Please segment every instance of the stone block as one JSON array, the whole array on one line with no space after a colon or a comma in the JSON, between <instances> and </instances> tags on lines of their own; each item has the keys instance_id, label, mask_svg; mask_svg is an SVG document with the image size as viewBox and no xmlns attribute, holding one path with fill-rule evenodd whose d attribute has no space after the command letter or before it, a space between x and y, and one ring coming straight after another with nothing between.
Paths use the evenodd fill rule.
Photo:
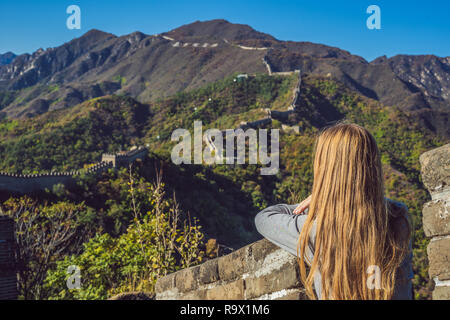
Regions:
<instances>
[{"instance_id":1,"label":"stone block","mask_svg":"<svg viewBox=\"0 0 450 320\"><path fill-rule=\"evenodd\" d=\"M275 298L274 300L306 300L308 299L304 289L297 289L295 291L283 296L279 298Z\"/></svg>"},{"instance_id":2,"label":"stone block","mask_svg":"<svg viewBox=\"0 0 450 320\"><path fill-rule=\"evenodd\" d=\"M212 259L214 260L209 260L199 266L199 280L200 284L208 284L219 280L219 278L218 259Z\"/></svg>"},{"instance_id":3,"label":"stone block","mask_svg":"<svg viewBox=\"0 0 450 320\"><path fill-rule=\"evenodd\" d=\"M260 262L258 261L263 261L266 256L271 253L279 249L276 245L266 239L262 239L250 245L250 251L251 255L255 261Z\"/></svg>"},{"instance_id":4,"label":"stone block","mask_svg":"<svg viewBox=\"0 0 450 320\"><path fill-rule=\"evenodd\" d=\"M450 300L450 286L436 286L432 294L433 301L434 300Z\"/></svg>"},{"instance_id":5,"label":"stone block","mask_svg":"<svg viewBox=\"0 0 450 320\"><path fill-rule=\"evenodd\" d=\"M234 280L240 277L244 273L248 270L248 263L247 265L248 257L248 246L243 248L225 256L221 257L218 261L218 267L219 275L220 279L225 281Z\"/></svg>"},{"instance_id":6,"label":"stone block","mask_svg":"<svg viewBox=\"0 0 450 320\"><path fill-rule=\"evenodd\" d=\"M240 279L233 282L228 283L216 286L208 290L205 297L209 300L244 300L244 279Z\"/></svg>"},{"instance_id":7,"label":"stone block","mask_svg":"<svg viewBox=\"0 0 450 320\"><path fill-rule=\"evenodd\" d=\"M171 289L175 287L175 281L176 273L171 273L167 275L158 279L155 285L155 291L156 293L160 293Z\"/></svg>"},{"instance_id":8,"label":"stone block","mask_svg":"<svg viewBox=\"0 0 450 320\"><path fill-rule=\"evenodd\" d=\"M199 269L198 265L190 268L184 269L176 273L175 284L177 288L180 292L186 292L194 290L198 287Z\"/></svg>"},{"instance_id":9,"label":"stone block","mask_svg":"<svg viewBox=\"0 0 450 320\"><path fill-rule=\"evenodd\" d=\"M441 281L450 280L450 236L445 237L432 239L428 246L427 251L429 262L429 273L430 277L434 279L436 277Z\"/></svg>"},{"instance_id":10,"label":"stone block","mask_svg":"<svg viewBox=\"0 0 450 320\"><path fill-rule=\"evenodd\" d=\"M437 192L441 190L446 186L450 186L450 144L448 144L443 146L429 151L424 153L420 156L420 160L422 177L423 182L427 189L432 193Z\"/></svg>"},{"instance_id":11,"label":"stone block","mask_svg":"<svg viewBox=\"0 0 450 320\"><path fill-rule=\"evenodd\" d=\"M294 264L288 262L279 269L267 274L257 277L250 277L245 279L246 289L246 298L250 299L262 296L262 295L271 293L286 289L292 288L300 286L298 271L298 267Z\"/></svg>"},{"instance_id":12,"label":"stone block","mask_svg":"<svg viewBox=\"0 0 450 320\"><path fill-rule=\"evenodd\" d=\"M423 225L425 234L429 237L440 235L445 235L450 234L450 201L440 200L432 201L426 203L423 208Z\"/></svg>"},{"instance_id":13,"label":"stone block","mask_svg":"<svg viewBox=\"0 0 450 320\"><path fill-rule=\"evenodd\" d=\"M198 290L191 291L183 294L179 296L179 300L206 300L207 298L207 291L209 290L203 289L196 289Z\"/></svg>"}]
</instances>

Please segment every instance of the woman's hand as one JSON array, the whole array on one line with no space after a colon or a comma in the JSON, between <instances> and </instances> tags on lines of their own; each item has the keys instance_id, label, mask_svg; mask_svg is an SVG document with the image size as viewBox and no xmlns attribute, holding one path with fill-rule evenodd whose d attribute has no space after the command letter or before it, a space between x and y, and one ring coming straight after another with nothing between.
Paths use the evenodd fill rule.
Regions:
<instances>
[{"instance_id":1,"label":"woman's hand","mask_svg":"<svg viewBox=\"0 0 450 320\"><path fill-rule=\"evenodd\" d=\"M311 195L306 198L306 199L301 202L293 212L293 213L297 215L302 214L303 214L306 209L309 208L311 200Z\"/></svg>"}]
</instances>

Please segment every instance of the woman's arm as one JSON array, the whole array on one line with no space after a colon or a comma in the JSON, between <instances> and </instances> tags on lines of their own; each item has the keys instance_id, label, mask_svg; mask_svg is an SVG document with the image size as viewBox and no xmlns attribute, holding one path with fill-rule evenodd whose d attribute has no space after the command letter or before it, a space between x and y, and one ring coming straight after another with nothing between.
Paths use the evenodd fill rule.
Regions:
<instances>
[{"instance_id":1,"label":"woman's arm","mask_svg":"<svg viewBox=\"0 0 450 320\"><path fill-rule=\"evenodd\" d=\"M270 241L294 255L297 255L297 246L299 235L308 215L300 215L292 213L297 208L298 204L293 205L279 204L267 208L258 213L255 218L255 224L258 232Z\"/></svg>"}]
</instances>

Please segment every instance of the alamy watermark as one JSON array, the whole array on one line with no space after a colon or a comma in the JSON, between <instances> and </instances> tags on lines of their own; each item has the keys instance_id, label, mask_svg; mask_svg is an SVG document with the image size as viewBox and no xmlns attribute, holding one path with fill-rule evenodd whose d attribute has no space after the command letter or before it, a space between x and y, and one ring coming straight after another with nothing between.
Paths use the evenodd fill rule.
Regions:
<instances>
[{"instance_id":1,"label":"alamy watermark","mask_svg":"<svg viewBox=\"0 0 450 320\"><path fill-rule=\"evenodd\" d=\"M81 10L79 6L75 5L71 5L67 7L66 12L66 13L71 15L66 19L66 25L69 30L77 29L81 29Z\"/></svg>"},{"instance_id":2,"label":"alamy watermark","mask_svg":"<svg viewBox=\"0 0 450 320\"><path fill-rule=\"evenodd\" d=\"M366 273L369 274L369 275L366 282L367 288L371 290L376 289L381 289L381 270L379 266L375 265L371 265L367 268Z\"/></svg>"},{"instance_id":3,"label":"alamy watermark","mask_svg":"<svg viewBox=\"0 0 450 320\"><path fill-rule=\"evenodd\" d=\"M66 283L68 289L77 289L77 290L81 289L81 271L79 266L73 265L69 265L66 272L69 276L70 275L67 280Z\"/></svg>"},{"instance_id":4,"label":"alamy watermark","mask_svg":"<svg viewBox=\"0 0 450 320\"><path fill-rule=\"evenodd\" d=\"M377 29L381 29L381 10L379 6L377 5L371 5L367 8L366 13L368 14L372 14L367 18L366 23L366 25L369 30Z\"/></svg>"},{"instance_id":5,"label":"alamy watermark","mask_svg":"<svg viewBox=\"0 0 450 320\"><path fill-rule=\"evenodd\" d=\"M225 164L229 165L236 164L245 164L246 160L246 145L248 140L248 164L261 164L267 166L260 169L261 175L273 175L278 173L279 169L279 129L260 129L256 130L251 128L244 130L240 128L236 129L229 129L222 131L218 129L208 129L203 133L202 121L194 121L193 149L191 134L189 130L180 128L173 131L171 138L172 141L179 141L172 150L171 155L172 162L177 165L182 164L191 164L193 155L193 164ZM270 153L269 151L268 140L270 134Z\"/></svg>"}]
</instances>

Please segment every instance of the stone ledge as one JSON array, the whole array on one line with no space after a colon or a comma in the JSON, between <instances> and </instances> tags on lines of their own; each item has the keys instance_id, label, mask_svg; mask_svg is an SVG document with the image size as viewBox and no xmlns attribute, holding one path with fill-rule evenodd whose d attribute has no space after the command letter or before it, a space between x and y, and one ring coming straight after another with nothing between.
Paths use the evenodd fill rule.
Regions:
<instances>
[{"instance_id":1,"label":"stone ledge","mask_svg":"<svg viewBox=\"0 0 450 320\"><path fill-rule=\"evenodd\" d=\"M250 277L245 279L246 289L246 298L251 299L262 296L266 294L280 291L284 289L289 289L297 287L297 289L300 285L298 270L298 267L295 263L287 262L280 269L262 276L256 277Z\"/></svg>"},{"instance_id":2,"label":"stone ledge","mask_svg":"<svg viewBox=\"0 0 450 320\"><path fill-rule=\"evenodd\" d=\"M243 299L285 299L294 300L307 298L300 283L296 257L276 246L267 240L263 239L242 248L228 255L207 261L200 265L178 271L158 279L155 288L156 300L169 300L173 299L186 300L211 300L222 299L226 300Z\"/></svg>"}]
</instances>

